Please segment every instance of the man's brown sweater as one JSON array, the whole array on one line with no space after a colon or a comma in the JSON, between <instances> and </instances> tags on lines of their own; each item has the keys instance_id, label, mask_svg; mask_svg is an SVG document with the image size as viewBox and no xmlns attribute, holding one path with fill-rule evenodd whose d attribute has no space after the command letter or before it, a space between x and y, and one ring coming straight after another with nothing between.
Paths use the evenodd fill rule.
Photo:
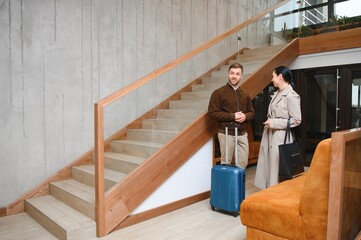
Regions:
<instances>
[{"instance_id":1,"label":"man's brown sweater","mask_svg":"<svg viewBox=\"0 0 361 240\"><path fill-rule=\"evenodd\" d=\"M236 124L237 124L239 134L243 134L246 129L246 125L248 124L249 120L253 119L255 114L250 96L239 87L235 90L227 81L227 84L219 88L212 93L209 104L208 108L208 112L211 118L219 122L219 127L218 132L225 133L225 127L228 127L230 135L234 135L234 128ZM240 123L235 123L235 113L241 111L246 115L246 121Z\"/></svg>"}]
</instances>

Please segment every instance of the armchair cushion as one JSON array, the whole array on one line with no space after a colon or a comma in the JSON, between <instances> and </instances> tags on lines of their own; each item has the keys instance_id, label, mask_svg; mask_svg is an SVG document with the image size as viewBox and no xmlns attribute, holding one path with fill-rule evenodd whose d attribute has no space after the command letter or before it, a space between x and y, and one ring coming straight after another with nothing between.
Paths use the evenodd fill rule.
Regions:
<instances>
[{"instance_id":1,"label":"armchair cushion","mask_svg":"<svg viewBox=\"0 0 361 240\"><path fill-rule=\"evenodd\" d=\"M241 217L242 223L248 227L254 228L262 231L271 233L276 235L281 232L284 237L295 239L296 238L303 239L299 236L302 231L303 224L299 209L299 204L302 191L307 174L304 174L290 181L285 181L271 188L266 189L247 198L245 204L242 203L241 208Z\"/></svg>"},{"instance_id":2,"label":"armchair cushion","mask_svg":"<svg viewBox=\"0 0 361 240\"><path fill-rule=\"evenodd\" d=\"M327 224L329 181L330 161L331 155L330 151L331 139L326 139L319 143L314 154L309 171L294 179L285 181L281 183L247 197L241 204L241 220L243 225L247 226L247 239L326 239Z\"/></svg>"}]
</instances>

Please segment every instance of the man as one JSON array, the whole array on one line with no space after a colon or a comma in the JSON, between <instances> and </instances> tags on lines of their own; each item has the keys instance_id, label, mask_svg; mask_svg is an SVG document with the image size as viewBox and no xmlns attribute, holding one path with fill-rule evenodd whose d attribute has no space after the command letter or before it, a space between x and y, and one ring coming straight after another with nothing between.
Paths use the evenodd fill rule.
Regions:
<instances>
[{"instance_id":1,"label":"man","mask_svg":"<svg viewBox=\"0 0 361 240\"><path fill-rule=\"evenodd\" d=\"M238 134L237 145L238 143L237 161L235 165L244 169L247 168L249 151L248 136L246 130L246 126L250 120L254 118L254 110L250 96L240 88L240 84L243 74L243 66L238 63L233 63L228 70L228 80L227 84L217 89L212 93L209 104L208 111L210 117L219 122L218 133L218 137L220 145L221 155L221 163L225 165L226 161L225 157L226 155L225 150L226 146L225 133L225 127L228 127L228 140L229 148L228 148L229 164L233 158L235 138L235 125L238 129Z\"/></svg>"}]
</instances>

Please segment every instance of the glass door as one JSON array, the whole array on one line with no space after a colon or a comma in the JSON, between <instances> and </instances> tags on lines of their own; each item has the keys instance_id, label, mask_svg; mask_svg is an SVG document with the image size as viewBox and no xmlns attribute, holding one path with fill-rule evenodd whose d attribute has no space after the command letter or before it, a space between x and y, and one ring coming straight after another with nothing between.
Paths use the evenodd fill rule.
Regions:
<instances>
[{"instance_id":1,"label":"glass door","mask_svg":"<svg viewBox=\"0 0 361 240\"><path fill-rule=\"evenodd\" d=\"M318 143L322 140L331 137L332 132L345 129L341 116L345 110L344 101L340 101L344 96L340 75L340 69L336 68L330 68L332 69L310 70L304 70L303 72L304 76L303 81L300 82L303 86L304 91L301 95L301 103L303 107L302 125L302 148L304 151L305 161L305 165L308 166L312 159L314 151Z\"/></svg>"},{"instance_id":2,"label":"glass door","mask_svg":"<svg viewBox=\"0 0 361 240\"><path fill-rule=\"evenodd\" d=\"M294 70L293 75L295 79L296 90L301 97L302 122L299 129L298 128L301 138L301 145L305 166L309 166L318 143L324 139L331 137L332 132L353 128L361 127L361 64L349 65L310 69ZM253 100L256 115L253 121L254 138L260 142L263 128L263 123L266 118L268 106L272 92L276 90L271 83Z\"/></svg>"},{"instance_id":3,"label":"glass door","mask_svg":"<svg viewBox=\"0 0 361 240\"><path fill-rule=\"evenodd\" d=\"M301 131L302 147L305 159L305 166L310 165L314 151L318 143L322 140L331 137L332 132L358 127L361 127L361 66L342 66L298 71L298 75L299 79L298 84L302 87L300 92L302 108L302 122Z\"/></svg>"}]
</instances>

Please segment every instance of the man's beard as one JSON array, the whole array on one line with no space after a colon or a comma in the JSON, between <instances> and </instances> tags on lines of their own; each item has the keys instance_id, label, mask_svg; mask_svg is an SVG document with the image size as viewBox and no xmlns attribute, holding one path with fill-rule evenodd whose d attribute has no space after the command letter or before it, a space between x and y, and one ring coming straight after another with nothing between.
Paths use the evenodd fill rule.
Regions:
<instances>
[{"instance_id":1,"label":"man's beard","mask_svg":"<svg viewBox=\"0 0 361 240\"><path fill-rule=\"evenodd\" d=\"M239 81L235 84L232 83L231 79L228 80L228 81L230 85L237 88L238 87L239 87L241 81ZM237 80L236 79L236 81L237 81Z\"/></svg>"}]
</instances>

